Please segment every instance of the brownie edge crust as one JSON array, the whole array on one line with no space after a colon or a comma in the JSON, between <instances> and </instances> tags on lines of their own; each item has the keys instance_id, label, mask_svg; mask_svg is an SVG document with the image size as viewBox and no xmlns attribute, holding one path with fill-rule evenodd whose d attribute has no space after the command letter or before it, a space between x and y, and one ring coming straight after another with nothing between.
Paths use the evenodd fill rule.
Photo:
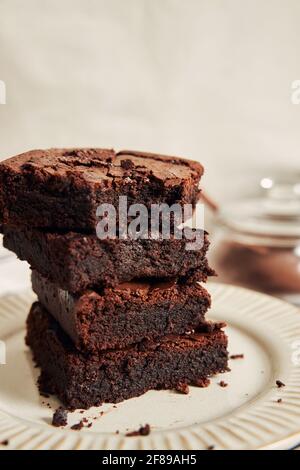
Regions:
<instances>
[{"instance_id":1,"label":"brownie edge crust","mask_svg":"<svg viewBox=\"0 0 300 470\"><path fill-rule=\"evenodd\" d=\"M35 361L41 368L41 374L39 380L40 390L47 393L56 394L68 409L80 408L85 409L94 406L98 406L104 402L116 403L132 397L139 396L151 389L176 389L182 384L205 385L208 377L227 370L228 355L227 350L227 338L225 334L218 326L210 325L207 332L199 332L188 335L174 336L167 336L158 341L143 341L121 350L109 350L93 354L85 354L78 352L58 324L38 302L33 304L27 320L27 331L26 342L32 350Z\"/></svg>"}]
</instances>

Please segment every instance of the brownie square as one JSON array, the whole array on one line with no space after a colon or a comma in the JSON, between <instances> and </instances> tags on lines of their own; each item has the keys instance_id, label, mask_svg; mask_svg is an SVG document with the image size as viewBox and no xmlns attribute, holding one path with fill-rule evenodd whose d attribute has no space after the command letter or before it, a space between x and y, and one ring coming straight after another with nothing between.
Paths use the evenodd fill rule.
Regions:
<instances>
[{"instance_id":1,"label":"brownie square","mask_svg":"<svg viewBox=\"0 0 300 470\"><path fill-rule=\"evenodd\" d=\"M110 149L52 149L48 150L35 150L13 157L0 163L0 223L23 225L42 228L95 231L97 223L96 210L101 203L109 203L118 208L120 194L128 197L128 204L141 203L149 207L154 203L181 204L190 203L195 205L199 195L198 185L204 169L199 163L180 158L133 151L122 151L117 153Z\"/></svg>"},{"instance_id":2,"label":"brownie square","mask_svg":"<svg viewBox=\"0 0 300 470\"><path fill-rule=\"evenodd\" d=\"M218 325L210 325L209 330L188 335L174 336L167 336L157 341L143 341L124 349L103 351L93 354L84 354L75 349L73 344L56 322L39 303L34 303L27 321L27 344L31 347L36 362L41 368L42 372L39 380L40 390L46 393L55 393L68 409L81 408L85 409L107 402L115 403L133 397L138 396L151 389L176 389L185 384L206 385L208 377L227 370L228 355L227 350L227 337Z\"/></svg>"},{"instance_id":3,"label":"brownie square","mask_svg":"<svg viewBox=\"0 0 300 470\"><path fill-rule=\"evenodd\" d=\"M210 306L210 296L206 290L198 284L188 285L177 284L173 281L157 283L141 282L132 282L120 284L114 288L105 288L99 291L85 291L77 295L62 290L42 277L38 272L33 271L32 278L33 289L41 303L56 320L72 340L79 350L93 352L97 350L115 348L123 348L133 343L148 339L155 339L165 335L186 333L198 327L205 322L205 314Z\"/></svg>"},{"instance_id":4,"label":"brownie square","mask_svg":"<svg viewBox=\"0 0 300 470\"><path fill-rule=\"evenodd\" d=\"M36 270L49 280L64 290L74 293L93 287L113 286L136 279L144 278L167 279L177 277L183 280L193 280L206 281L207 277L215 273L208 265L206 254L209 244L207 234L203 232L203 247L190 251L186 250L188 241L184 236L181 240L172 237L168 240L142 240L125 240L117 239L99 240L96 235L85 235L73 232L64 233L48 232L22 227L3 226L4 237L3 244L8 249L15 252L21 260L25 260Z\"/></svg>"}]
</instances>

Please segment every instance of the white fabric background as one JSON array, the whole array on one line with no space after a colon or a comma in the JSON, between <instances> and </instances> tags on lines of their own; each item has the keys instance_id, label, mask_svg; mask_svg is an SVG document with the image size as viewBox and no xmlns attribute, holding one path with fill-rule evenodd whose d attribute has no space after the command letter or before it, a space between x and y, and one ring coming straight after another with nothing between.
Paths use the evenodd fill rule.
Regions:
<instances>
[{"instance_id":1,"label":"white fabric background","mask_svg":"<svg viewBox=\"0 0 300 470\"><path fill-rule=\"evenodd\" d=\"M299 163L300 131L300 106L291 105L291 81L300 78L300 0L41 0L0 0L0 78L7 84L7 105L0 105L0 158L35 147L87 145L126 147L186 155L204 162L207 169L205 183L212 195L218 198L233 196L247 184L252 184L251 176L260 168Z\"/></svg>"},{"instance_id":2,"label":"white fabric background","mask_svg":"<svg viewBox=\"0 0 300 470\"><path fill-rule=\"evenodd\" d=\"M0 159L32 148L62 146L112 146L116 148L130 148L184 155L203 162L206 168L206 176L203 183L209 193L219 201L241 196L242 192L252 191L259 176L279 167L299 167L300 131L300 107L292 104L290 98L292 81L300 78L300 0L41 0L0 0L0 80L5 80L7 88L7 105L0 105Z\"/></svg>"}]
</instances>

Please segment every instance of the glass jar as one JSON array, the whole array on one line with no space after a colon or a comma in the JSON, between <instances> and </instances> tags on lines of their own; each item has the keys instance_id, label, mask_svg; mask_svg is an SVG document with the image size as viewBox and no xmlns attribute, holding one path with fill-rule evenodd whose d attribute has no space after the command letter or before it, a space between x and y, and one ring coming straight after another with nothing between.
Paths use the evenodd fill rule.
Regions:
<instances>
[{"instance_id":1,"label":"glass jar","mask_svg":"<svg viewBox=\"0 0 300 470\"><path fill-rule=\"evenodd\" d=\"M283 182L276 182L275 178L264 178L261 182L261 187L264 192L262 196L228 205L218 213L216 228L212 237L210 263L218 274L218 281L246 287L277 296L294 303L300 305L300 188L299 179L295 177Z\"/></svg>"}]
</instances>

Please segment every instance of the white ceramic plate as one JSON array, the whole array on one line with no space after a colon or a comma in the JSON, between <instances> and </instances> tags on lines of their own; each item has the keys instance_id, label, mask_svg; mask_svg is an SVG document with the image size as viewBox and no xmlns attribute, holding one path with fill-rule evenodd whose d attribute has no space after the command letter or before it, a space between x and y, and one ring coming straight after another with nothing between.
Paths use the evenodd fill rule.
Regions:
<instances>
[{"instance_id":1,"label":"white ceramic plate","mask_svg":"<svg viewBox=\"0 0 300 470\"><path fill-rule=\"evenodd\" d=\"M91 409L83 414L77 412L69 415L69 426L65 428L55 428L50 425L54 409L58 406L57 400L40 397L35 384L39 372L33 366L30 354L24 343L24 325L27 312L34 297L32 293L11 297L5 297L0 300L0 339L5 342L7 351L7 364L0 366L0 442L8 439L9 445L1 448L27 449L204 449L213 446L217 449L253 449L262 448L275 449L292 447L300 443L300 311L288 304L264 295L239 288L217 284L208 284L213 297L213 306L209 318L228 321L229 349L231 354L244 353L244 359L230 360L231 372L215 377L207 389L192 388L189 395L182 395L168 391L151 391L141 397L129 400L115 406L111 405ZM152 431L148 437L126 437L125 432L135 430L145 423L150 423ZM74 431L69 427L86 416L92 427ZM275 380L280 380L287 385L281 388L276 387ZM217 384L222 379L229 385L224 389Z\"/></svg>"}]
</instances>

